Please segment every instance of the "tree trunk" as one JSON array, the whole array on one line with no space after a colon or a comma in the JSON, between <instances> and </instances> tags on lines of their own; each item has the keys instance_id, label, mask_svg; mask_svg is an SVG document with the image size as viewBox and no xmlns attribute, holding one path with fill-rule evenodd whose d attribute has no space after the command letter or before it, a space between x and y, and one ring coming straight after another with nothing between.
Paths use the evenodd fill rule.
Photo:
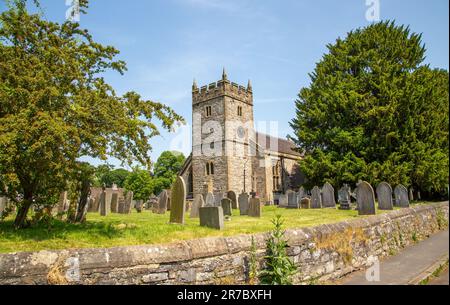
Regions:
<instances>
[{"instance_id":1,"label":"tree trunk","mask_svg":"<svg viewBox=\"0 0 450 305\"><path fill-rule=\"evenodd\" d=\"M16 229L20 229L26 227L27 223L26 223L28 211L32 204L32 200L33 196L31 192L25 192L25 194L24 199L22 204L19 208L14 222L14 226Z\"/></svg>"},{"instance_id":2,"label":"tree trunk","mask_svg":"<svg viewBox=\"0 0 450 305\"><path fill-rule=\"evenodd\" d=\"M84 220L85 216L86 206L88 203L88 198L90 194L90 186L91 188L90 182L87 180L82 182L82 185L80 193L80 198L78 206L76 213L75 219L74 219L76 223L82 223Z\"/></svg>"}]
</instances>

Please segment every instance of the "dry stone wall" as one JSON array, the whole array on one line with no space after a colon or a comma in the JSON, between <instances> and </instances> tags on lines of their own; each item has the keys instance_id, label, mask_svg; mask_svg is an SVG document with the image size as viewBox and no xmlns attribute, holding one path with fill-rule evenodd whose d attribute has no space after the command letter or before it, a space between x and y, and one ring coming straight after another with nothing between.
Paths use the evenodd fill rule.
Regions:
<instances>
[{"instance_id":1,"label":"dry stone wall","mask_svg":"<svg viewBox=\"0 0 450 305\"><path fill-rule=\"evenodd\" d=\"M0 284L176 284L243 284L248 281L249 259L251 252L252 235L241 235L232 237L207 238L162 245L136 246L105 249L90 249L0 254ZM293 281L298 284L317 283L337 279L349 273L371 265L376 258L380 259L393 254L413 243L447 227L449 209L448 202L415 207L393 211L386 214L366 217L339 223L309 228L287 230L288 254L298 267L298 271ZM263 266L263 260L266 234L254 234L259 269Z\"/></svg>"}]
</instances>

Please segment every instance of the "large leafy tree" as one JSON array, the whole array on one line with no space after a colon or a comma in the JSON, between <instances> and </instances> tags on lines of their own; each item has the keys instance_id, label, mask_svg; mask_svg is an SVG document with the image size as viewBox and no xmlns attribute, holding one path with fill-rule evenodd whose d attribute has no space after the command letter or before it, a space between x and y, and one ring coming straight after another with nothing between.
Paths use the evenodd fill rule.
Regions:
<instances>
[{"instance_id":1,"label":"large leafy tree","mask_svg":"<svg viewBox=\"0 0 450 305\"><path fill-rule=\"evenodd\" d=\"M103 185L107 187L112 187L115 183L118 187L122 188L124 187L124 183L130 172L124 169L119 168L114 170L109 171L102 176L101 179L101 185Z\"/></svg>"},{"instance_id":2,"label":"large leafy tree","mask_svg":"<svg viewBox=\"0 0 450 305\"><path fill-rule=\"evenodd\" d=\"M61 24L49 21L37 14L28 13L25 0L15 0L10 8L0 14L0 191L17 204L18 210L14 225L19 228L27 224L27 214L32 203L47 202L66 187L66 183L76 166L77 160L84 155L105 160L109 157L115 157L129 164L137 162L150 167L149 152L152 148L149 141L154 136L159 134L158 125L170 129L183 119L166 105L141 98L136 92L130 92L119 97L103 77L103 72L110 70L123 74L126 69L125 62L114 59L119 52L113 46L105 46L96 42L87 30L80 28L79 24L67 21ZM86 7L88 1L80 1L81 6Z\"/></svg>"},{"instance_id":3,"label":"large leafy tree","mask_svg":"<svg viewBox=\"0 0 450 305\"><path fill-rule=\"evenodd\" d=\"M182 153L175 151L164 151L160 156L154 165L154 179L153 183L154 189L155 194L159 194L165 189L170 189L172 184L175 182L177 176L185 162L185 157Z\"/></svg>"},{"instance_id":4,"label":"large leafy tree","mask_svg":"<svg viewBox=\"0 0 450 305\"><path fill-rule=\"evenodd\" d=\"M148 200L152 194L154 190L152 177L149 171L140 169L134 169L133 172L128 175L126 179L124 185L127 191L133 191L133 198L137 200Z\"/></svg>"},{"instance_id":5,"label":"large leafy tree","mask_svg":"<svg viewBox=\"0 0 450 305\"><path fill-rule=\"evenodd\" d=\"M421 35L411 32L409 28L388 21L378 23L350 32L345 39L339 39L333 44L328 45L328 52L317 65L314 72L310 74L311 84L300 91L296 106L296 116L290 124L296 135L292 137L300 150L307 155L300 165L309 180L309 185L320 184L328 181L337 186L346 183L355 184L360 178L375 184L384 181L394 184L402 183L432 195L445 190L449 179L449 126L448 71L433 69L423 64L426 50L421 40Z\"/></svg>"}]
</instances>

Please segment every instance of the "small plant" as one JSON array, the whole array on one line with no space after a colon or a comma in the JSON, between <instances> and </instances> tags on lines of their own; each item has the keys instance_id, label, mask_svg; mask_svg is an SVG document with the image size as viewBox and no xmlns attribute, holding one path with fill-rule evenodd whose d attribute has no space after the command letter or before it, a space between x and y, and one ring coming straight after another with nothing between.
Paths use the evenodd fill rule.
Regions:
<instances>
[{"instance_id":1,"label":"small plant","mask_svg":"<svg viewBox=\"0 0 450 305\"><path fill-rule=\"evenodd\" d=\"M265 258L266 264L265 269L261 272L260 277L261 284L274 285L292 285L291 277L295 273L297 269L294 263L288 258L286 251L287 243L284 239L285 232L282 229L283 222L281 219L281 215L277 215L272 221L274 228L271 232L269 237L266 242L266 254Z\"/></svg>"},{"instance_id":2,"label":"small plant","mask_svg":"<svg viewBox=\"0 0 450 305\"><path fill-rule=\"evenodd\" d=\"M413 232L412 237L413 242L415 243L419 242L418 241L417 233L415 232Z\"/></svg>"},{"instance_id":3,"label":"small plant","mask_svg":"<svg viewBox=\"0 0 450 305\"><path fill-rule=\"evenodd\" d=\"M437 222L439 230L443 230L447 228L448 226L448 222L446 218L445 217L444 212L443 214L442 210L437 210L436 219L437 217Z\"/></svg>"}]
</instances>

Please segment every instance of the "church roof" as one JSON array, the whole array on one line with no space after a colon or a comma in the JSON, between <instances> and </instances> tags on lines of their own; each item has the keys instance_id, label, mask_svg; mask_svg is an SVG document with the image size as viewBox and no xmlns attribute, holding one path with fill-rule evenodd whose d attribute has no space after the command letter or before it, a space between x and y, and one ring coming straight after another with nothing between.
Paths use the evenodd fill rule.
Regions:
<instances>
[{"instance_id":1,"label":"church roof","mask_svg":"<svg viewBox=\"0 0 450 305\"><path fill-rule=\"evenodd\" d=\"M269 135L257 132L256 134L257 144L261 146L267 151L275 152L279 153L292 155L300 157L304 156L298 152L293 149L295 149L295 145L293 142L286 139L279 138L273 137ZM274 146L270 143L277 143L279 147L271 147ZM261 143L259 142L263 142L264 136L265 138L265 143Z\"/></svg>"}]
</instances>

